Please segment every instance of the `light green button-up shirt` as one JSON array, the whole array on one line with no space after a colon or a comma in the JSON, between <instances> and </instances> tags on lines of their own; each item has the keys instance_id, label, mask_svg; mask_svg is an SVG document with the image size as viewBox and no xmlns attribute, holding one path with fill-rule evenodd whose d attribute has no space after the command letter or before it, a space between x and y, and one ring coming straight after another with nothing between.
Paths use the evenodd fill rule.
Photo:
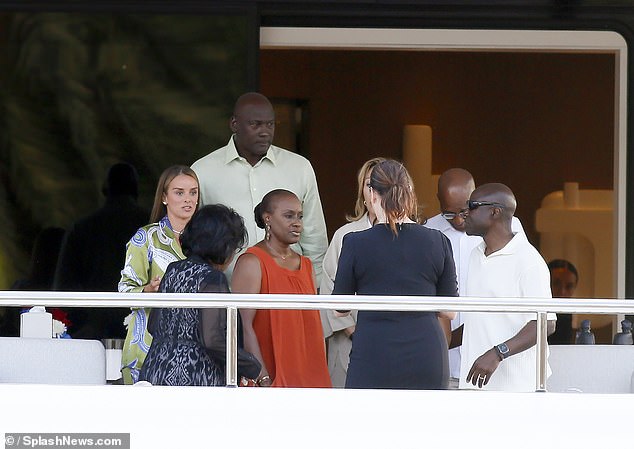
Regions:
<instances>
[{"instance_id":1,"label":"light green button-up shirt","mask_svg":"<svg viewBox=\"0 0 634 449\"><path fill-rule=\"evenodd\" d=\"M272 145L265 156L255 166L251 166L247 160L238 154L232 137L226 146L212 152L194 163L192 167L200 181L200 201L202 205L221 203L236 210L243 218L249 235L249 247L264 239L264 230L257 227L254 216L254 208L269 191L276 189L286 189L296 194L303 204L304 228L298 245L294 245L293 249L311 259L317 278L317 285L319 285L322 267L322 260L328 245L325 222L314 170L308 160L297 154ZM226 273L229 278L233 270L234 261Z\"/></svg>"}]
</instances>

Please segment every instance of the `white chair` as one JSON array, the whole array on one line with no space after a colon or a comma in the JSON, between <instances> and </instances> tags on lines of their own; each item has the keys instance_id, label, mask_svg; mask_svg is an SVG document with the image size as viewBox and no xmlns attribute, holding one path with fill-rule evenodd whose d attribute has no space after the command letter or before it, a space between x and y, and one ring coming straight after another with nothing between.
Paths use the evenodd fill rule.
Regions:
<instances>
[{"instance_id":1,"label":"white chair","mask_svg":"<svg viewBox=\"0 0 634 449\"><path fill-rule=\"evenodd\" d=\"M549 363L553 374L547 379L547 390L553 392L565 392L580 391L586 393L633 393L631 385L634 368L634 345L550 345Z\"/></svg>"},{"instance_id":2,"label":"white chair","mask_svg":"<svg viewBox=\"0 0 634 449\"><path fill-rule=\"evenodd\" d=\"M15 337L0 337L0 383L71 384L80 384L99 385L106 384L106 362L105 349L100 341L92 340L23 338Z\"/></svg>"}]
</instances>

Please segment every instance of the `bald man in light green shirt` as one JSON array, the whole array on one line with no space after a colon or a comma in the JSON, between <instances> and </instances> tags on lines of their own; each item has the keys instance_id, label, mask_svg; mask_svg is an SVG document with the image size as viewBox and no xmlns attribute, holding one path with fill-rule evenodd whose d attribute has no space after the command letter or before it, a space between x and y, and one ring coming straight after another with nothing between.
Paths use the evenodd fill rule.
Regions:
<instances>
[{"instance_id":1,"label":"bald man in light green shirt","mask_svg":"<svg viewBox=\"0 0 634 449\"><path fill-rule=\"evenodd\" d=\"M304 228L298 245L294 245L293 249L311 259L319 285L322 268L322 260L328 245L325 222L314 171L309 161L300 155L272 145L275 127L275 117L272 105L266 97L258 93L251 92L243 95L237 100L230 123L233 134L226 146L214 151L195 162L192 166L200 181L200 200L202 205L220 203L235 209L243 218L249 235L249 247L264 238L264 230L256 227L253 209L269 191L276 189L286 189L296 194L303 204ZM234 264L227 269L226 274L230 279Z\"/></svg>"}]
</instances>

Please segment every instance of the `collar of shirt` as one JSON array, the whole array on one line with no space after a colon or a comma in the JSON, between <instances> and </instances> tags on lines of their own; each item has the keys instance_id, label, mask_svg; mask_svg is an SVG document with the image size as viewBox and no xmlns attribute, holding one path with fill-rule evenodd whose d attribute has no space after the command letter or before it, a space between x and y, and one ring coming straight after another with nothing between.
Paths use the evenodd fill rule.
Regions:
<instances>
[{"instance_id":1,"label":"collar of shirt","mask_svg":"<svg viewBox=\"0 0 634 449\"><path fill-rule=\"evenodd\" d=\"M226 153L225 161L225 165L226 165L235 160L244 160L246 161L244 157L240 156L235 145L234 138L235 134L231 136L230 140L227 145L228 149ZM274 166L276 163L276 153L272 144L268 150L266 155L253 167L255 167L261 164L265 160L269 160Z\"/></svg>"},{"instance_id":2,"label":"collar of shirt","mask_svg":"<svg viewBox=\"0 0 634 449\"><path fill-rule=\"evenodd\" d=\"M514 254L516 251L518 246L522 245L525 242L527 242L527 236L522 232L516 232L513 237L504 247L486 257L484 254L486 247L486 242L482 241L478 246L478 250L481 252L483 257L488 258L499 256Z\"/></svg>"},{"instance_id":3,"label":"collar of shirt","mask_svg":"<svg viewBox=\"0 0 634 449\"><path fill-rule=\"evenodd\" d=\"M166 215L160 219L158 225L159 223L159 231L165 238L166 239L170 238L168 239L174 238L174 234L172 228L172 226L167 215Z\"/></svg>"},{"instance_id":4,"label":"collar of shirt","mask_svg":"<svg viewBox=\"0 0 634 449\"><path fill-rule=\"evenodd\" d=\"M167 215L165 215L159 222L159 233L158 231L159 240L164 244L170 246L175 253L181 259L185 258L180 245L173 230L171 223Z\"/></svg>"}]
</instances>

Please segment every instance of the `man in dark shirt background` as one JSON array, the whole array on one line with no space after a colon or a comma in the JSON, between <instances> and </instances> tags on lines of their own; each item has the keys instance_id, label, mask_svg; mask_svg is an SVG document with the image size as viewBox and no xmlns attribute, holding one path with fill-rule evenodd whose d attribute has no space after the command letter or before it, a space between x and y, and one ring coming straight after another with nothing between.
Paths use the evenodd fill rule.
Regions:
<instances>
[{"instance_id":1,"label":"man in dark shirt background","mask_svg":"<svg viewBox=\"0 0 634 449\"><path fill-rule=\"evenodd\" d=\"M138 174L132 165L125 163L117 163L110 167L103 190L106 200L104 206L92 214L76 222L66 234L59 257L55 278L54 289L65 291L95 291L116 292L121 270L124 265L126 244L138 229L149 221L149 213L137 204L138 188ZM97 339L108 338L125 338L123 320L130 310L123 308L73 308L68 311L72 325L68 333L74 338Z\"/></svg>"}]
</instances>

